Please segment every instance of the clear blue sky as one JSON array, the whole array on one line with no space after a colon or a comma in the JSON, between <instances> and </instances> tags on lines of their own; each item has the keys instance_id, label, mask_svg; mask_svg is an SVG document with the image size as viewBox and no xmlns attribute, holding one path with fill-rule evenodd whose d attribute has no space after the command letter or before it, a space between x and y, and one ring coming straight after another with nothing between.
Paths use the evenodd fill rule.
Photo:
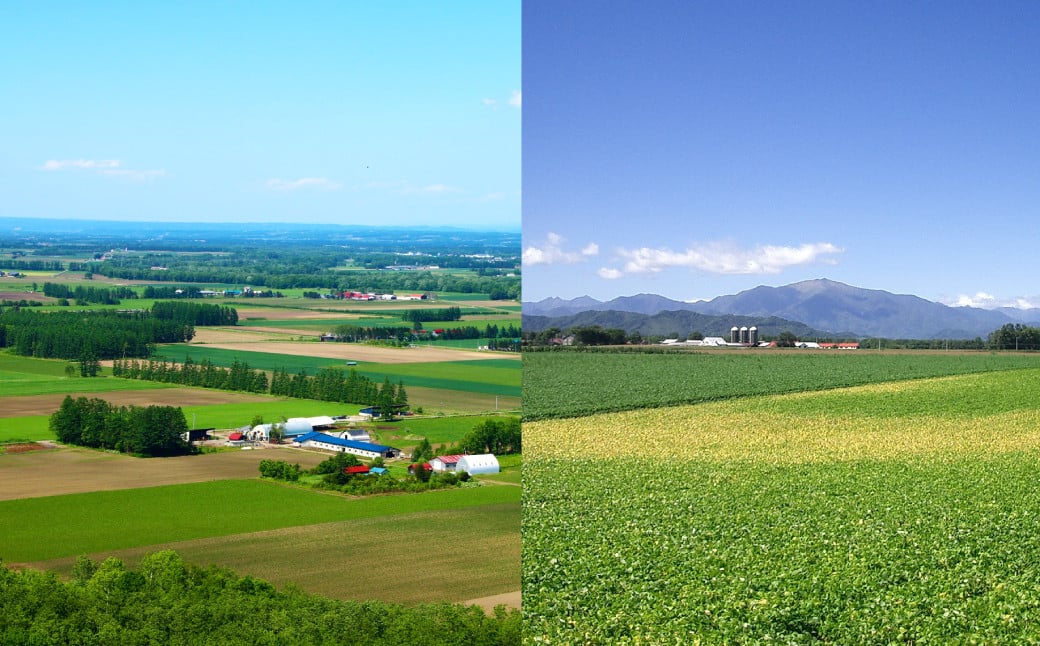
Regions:
<instances>
[{"instance_id":1,"label":"clear blue sky","mask_svg":"<svg viewBox=\"0 0 1040 646\"><path fill-rule=\"evenodd\" d=\"M1032 2L599 2L524 0L523 77L525 99L523 158L524 301L589 295L602 300L644 292L690 301L819 277L952 303L1040 305L1040 8Z\"/></svg>"},{"instance_id":2,"label":"clear blue sky","mask_svg":"<svg viewBox=\"0 0 1040 646\"><path fill-rule=\"evenodd\" d=\"M17 0L3 3L0 21L0 217L85 218L146 221L307 222L396 225L441 225L518 230L520 226L521 30L520 1L268 2L36 2Z\"/></svg>"}]
</instances>

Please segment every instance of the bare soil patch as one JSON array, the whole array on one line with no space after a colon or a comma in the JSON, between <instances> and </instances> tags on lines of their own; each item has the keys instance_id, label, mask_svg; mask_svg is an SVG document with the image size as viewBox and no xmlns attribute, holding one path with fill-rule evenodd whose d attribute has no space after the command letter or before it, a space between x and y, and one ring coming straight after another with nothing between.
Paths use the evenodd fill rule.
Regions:
<instances>
[{"instance_id":1,"label":"bare soil patch","mask_svg":"<svg viewBox=\"0 0 1040 646\"><path fill-rule=\"evenodd\" d=\"M164 389L104 392L96 393L75 393L75 397L99 398L119 406L147 406L152 405L173 406L208 405L265 401L271 401L267 398L249 394L190 388L170 388ZM0 418L49 414L58 409L66 395L62 394L3 397L3 405L0 409Z\"/></svg>"},{"instance_id":2,"label":"bare soil patch","mask_svg":"<svg viewBox=\"0 0 1040 646\"><path fill-rule=\"evenodd\" d=\"M7 500L107 490L114 490L226 479L244 479L258 477L259 460L272 458L271 452L263 450L238 450L202 455L165 458L136 458L115 453L71 447L62 447L54 450L0 455L0 500ZM293 450L276 457L309 468L324 460L327 455Z\"/></svg>"},{"instance_id":3,"label":"bare soil patch","mask_svg":"<svg viewBox=\"0 0 1040 646\"><path fill-rule=\"evenodd\" d=\"M239 351L256 351L292 355L362 361L393 364L498 359L502 358L520 360L519 353L493 353L445 348L398 348L362 345L345 343L281 342L267 342L262 344L238 343L209 343L210 347Z\"/></svg>"},{"instance_id":4,"label":"bare soil patch","mask_svg":"<svg viewBox=\"0 0 1040 646\"><path fill-rule=\"evenodd\" d=\"M521 609L521 591L519 590L513 592L468 600L461 602L465 605L476 605L481 607L490 615L496 606L500 605L504 605L509 608Z\"/></svg>"},{"instance_id":5,"label":"bare soil patch","mask_svg":"<svg viewBox=\"0 0 1040 646\"><path fill-rule=\"evenodd\" d=\"M45 296L39 293L31 293L24 291L0 291L0 301L4 300L21 301L19 300L35 301L48 304L56 303L57 299Z\"/></svg>"},{"instance_id":6,"label":"bare soil patch","mask_svg":"<svg viewBox=\"0 0 1040 646\"><path fill-rule=\"evenodd\" d=\"M191 344L199 344L249 342L263 342L275 340L284 341L289 336L296 334L292 331L288 331L275 328L260 328L252 327L248 328L204 327L197 327ZM315 332L309 331L308 336L316 336Z\"/></svg>"},{"instance_id":7,"label":"bare soil patch","mask_svg":"<svg viewBox=\"0 0 1040 646\"><path fill-rule=\"evenodd\" d=\"M34 442L30 442L24 443L7 444L0 447L0 453L14 454L19 453L25 453L33 451L47 450L55 447L52 446L48 446Z\"/></svg>"}]
</instances>

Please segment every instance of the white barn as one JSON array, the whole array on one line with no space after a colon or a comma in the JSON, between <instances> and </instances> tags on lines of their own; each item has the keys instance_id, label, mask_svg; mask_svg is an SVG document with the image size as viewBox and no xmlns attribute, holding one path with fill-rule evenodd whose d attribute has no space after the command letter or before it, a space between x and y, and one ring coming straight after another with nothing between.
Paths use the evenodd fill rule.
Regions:
<instances>
[{"instance_id":1,"label":"white barn","mask_svg":"<svg viewBox=\"0 0 1040 646\"><path fill-rule=\"evenodd\" d=\"M496 457L492 454L480 454L476 455L464 455L458 461L455 468L456 473L464 471L472 475L478 474L499 473L501 469Z\"/></svg>"}]
</instances>

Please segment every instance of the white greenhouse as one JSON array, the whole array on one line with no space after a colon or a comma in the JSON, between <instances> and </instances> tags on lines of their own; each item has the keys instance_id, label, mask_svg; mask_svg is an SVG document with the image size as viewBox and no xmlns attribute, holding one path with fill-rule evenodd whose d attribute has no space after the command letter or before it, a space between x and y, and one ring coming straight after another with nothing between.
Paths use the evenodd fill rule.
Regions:
<instances>
[{"instance_id":1,"label":"white greenhouse","mask_svg":"<svg viewBox=\"0 0 1040 646\"><path fill-rule=\"evenodd\" d=\"M496 473L500 472L500 466L496 458L493 454L480 454L476 455L465 455L460 458L455 468L456 473L464 471L472 475L479 474L483 474Z\"/></svg>"}]
</instances>

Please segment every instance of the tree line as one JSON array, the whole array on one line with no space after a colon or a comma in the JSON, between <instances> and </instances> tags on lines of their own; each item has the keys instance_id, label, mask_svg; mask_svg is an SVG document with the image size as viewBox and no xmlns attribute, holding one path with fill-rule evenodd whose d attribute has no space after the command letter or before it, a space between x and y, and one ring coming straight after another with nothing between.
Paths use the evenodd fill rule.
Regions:
<instances>
[{"instance_id":1,"label":"tree line","mask_svg":"<svg viewBox=\"0 0 1040 646\"><path fill-rule=\"evenodd\" d=\"M382 385L352 369L347 371L329 367L322 368L312 377L302 370L295 374L290 374L283 368L274 370L269 381L266 371L251 368L248 363L235 359L230 367L217 366L207 359L196 362L188 356L183 363L158 360L117 359L113 361L113 377L243 392L248 392L335 402L377 406L390 411L406 408L409 402L403 382L393 385L387 377Z\"/></svg>"},{"instance_id":2,"label":"tree line","mask_svg":"<svg viewBox=\"0 0 1040 646\"><path fill-rule=\"evenodd\" d=\"M1013 324L1009 323L991 333L988 338L988 344L990 348L1000 350L1040 350L1040 327L1032 327L1021 324Z\"/></svg>"},{"instance_id":3,"label":"tree line","mask_svg":"<svg viewBox=\"0 0 1040 646\"><path fill-rule=\"evenodd\" d=\"M136 291L128 287L114 287L110 288L78 285L74 287L64 284L45 282L42 290L45 296L60 299L74 299L77 305L95 304L116 305L120 304L121 299L134 299L138 297Z\"/></svg>"},{"instance_id":4,"label":"tree line","mask_svg":"<svg viewBox=\"0 0 1040 646\"><path fill-rule=\"evenodd\" d=\"M146 555L135 570L113 557L100 562L79 556L67 582L51 572L28 569L13 570L0 566L0 644L190 644L194 645L327 644L350 642L375 646L465 644L488 646L521 644L521 612L500 607L490 616L478 607L443 603L411 606L375 601L340 601L306 593L293 586L280 591L267 582L213 565L202 567L186 562L171 549Z\"/></svg>"},{"instance_id":5,"label":"tree line","mask_svg":"<svg viewBox=\"0 0 1040 646\"><path fill-rule=\"evenodd\" d=\"M197 326L232 326L237 324L238 319L237 310L230 306L192 302L176 301L159 301L154 303L151 309L152 315L159 320L169 320Z\"/></svg>"},{"instance_id":6,"label":"tree line","mask_svg":"<svg viewBox=\"0 0 1040 646\"><path fill-rule=\"evenodd\" d=\"M102 399L66 396L58 410L49 417L49 426L60 442L145 456L171 456L191 453L192 449L184 439L183 435L189 429L182 411L179 407L161 406L114 406Z\"/></svg>"},{"instance_id":7,"label":"tree line","mask_svg":"<svg viewBox=\"0 0 1040 646\"><path fill-rule=\"evenodd\" d=\"M446 308L419 309L405 310L400 315L403 320L415 323L438 321L459 321L462 317L462 312L460 306L450 306Z\"/></svg>"},{"instance_id":8,"label":"tree line","mask_svg":"<svg viewBox=\"0 0 1040 646\"><path fill-rule=\"evenodd\" d=\"M0 312L0 347L9 347L18 355L73 360L80 360L86 355L100 360L124 357L148 357L155 344L187 342L194 337L194 325L178 321L157 319L146 312L121 312L107 311L39 313L17 309L5 309Z\"/></svg>"}]
</instances>

